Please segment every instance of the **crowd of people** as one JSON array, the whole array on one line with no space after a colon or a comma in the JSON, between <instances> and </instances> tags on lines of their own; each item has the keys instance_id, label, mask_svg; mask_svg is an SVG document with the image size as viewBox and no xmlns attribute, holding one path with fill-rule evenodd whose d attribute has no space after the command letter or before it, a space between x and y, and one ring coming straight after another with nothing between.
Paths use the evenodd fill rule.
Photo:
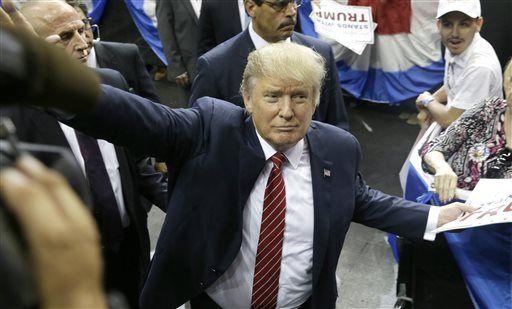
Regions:
<instances>
[{"instance_id":1,"label":"crowd of people","mask_svg":"<svg viewBox=\"0 0 512 309\"><path fill-rule=\"evenodd\" d=\"M435 174L434 187L445 206L434 207L391 196L367 186L360 173L361 151L358 141L349 133L348 118L332 50L326 42L294 32L300 0L190 1L157 1L158 28L167 61L167 78L189 108L173 109L162 104L135 45L95 40L85 4L78 0L27 1L19 10L10 0L3 0L0 10L1 35L18 40L8 46L30 60L19 68L30 67L35 78L5 103L25 103L1 106L2 117L10 117L22 142L64 147L71 153L90 194L92 204L90 213L62 177L27 154L21 154L15 163L0 172L0 192L6 210L16 217L26 243L38 302L43 307L86 307L175 308L190 301L192 308L335 308L337 293L335 270L350 222L356 222L418 241L436 239L432 231L475 208L455 201L455 187L473 189L480 178L512 178L512 64L508 65L504 75L493 47L479 34L483 21L479 0L439 1L437 20L440 37L446 49L444 84L434 93L420 93L416 102L423 125L439 125L443 132L421 148L427 171ZM167 213L153 258L150 264L147 213L154 204ZM110 292L120 292L121 300L113 301ZM77 90L76 80L83 76L84 84ZM155 159L167 167L155 169ZM4 254L0 249L0 265Z\"/></svg>"}]
</instances>

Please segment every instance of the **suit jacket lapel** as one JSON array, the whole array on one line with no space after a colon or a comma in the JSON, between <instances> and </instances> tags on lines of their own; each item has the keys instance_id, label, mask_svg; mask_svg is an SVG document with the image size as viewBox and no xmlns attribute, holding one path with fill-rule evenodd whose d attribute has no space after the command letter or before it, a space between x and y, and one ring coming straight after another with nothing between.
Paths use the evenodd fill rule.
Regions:
<instances>
[{"instance_id":1,"label":"suit jacket lapel","mask_svg":"<svg viewBox=\"0 0 512 309\"><path fill-rule=\"evenodd\" d=\"M102 68L117 68L121 67L121 65L118 61L117 57L106 48L105 48L101 42L94 42L94 47L96 55L96 59L99 67Z\"/></svg>"},{"instance_id":2,"label":"suit jacket lapel","mask_svg":"<svg viewBox=\"0 0 512 309\"><path fill-rule=\"evenodd\" d=\"M256 134L254 126L252 121L252 117L248 117L245 122L244 133L245 144L241 147L239 155L239 192L240 214L241 219L243 208L258 177L265 164L265 159L264 154Z\"/></svg>"},{"instance_id":3,"label":"suit jacket lapel","mask_svg":"<svg viewBox=\"0 0 512 309\"><path fill-rule=\"evenodd\" d=\"M329 239L330 223L330 212L331 172L333 168L333 163L325 158L325 146L319 137L316 126L313 122L307 136L307 140L309 147L311 167L314 207L314 229L313 262L313 289L315 288L321 271Z\"/></svg>"},{"instance_id":4,"label":"suit jacket lapel","mask_svg":"<svg viewBox=\"0 0 512 309\"><path fill-rule=\"evenodd\" d=\"M182 2L185 7L189 12L189 14L191 14L196 25L198 24L198 18L191 3L190 4L190 0L183 0Z\"/></svg>"},{"instance_id":5,"label":"suit jacket lapel","mask_svg":"<svg viewBox=\"0 0 512 309\"><path fill-rule=\"evenodd\" d=\"M34 128L40 128L36 131L42 136L41 140L43 140L49 144L60 146L70 149L70 146L57 120L50 116L42 113L35 117L31 117L31 121L35 124Z\"/></svg>"},{"instance_id":6,"label":"suit jacket lapel","mask_svg":"<svg viewBox=\"0 0 512 309\"><path fill-rule=\"evenodd\" d=\"M239 54L239 55L243 60L243 64L244 64L242 68L245 68L245 63L246 65L248 54L254 50L255 50L255 46L250 36L248 28L242 32L240 40L240 43L237 47Z\"/></svg>"}]
</instances>

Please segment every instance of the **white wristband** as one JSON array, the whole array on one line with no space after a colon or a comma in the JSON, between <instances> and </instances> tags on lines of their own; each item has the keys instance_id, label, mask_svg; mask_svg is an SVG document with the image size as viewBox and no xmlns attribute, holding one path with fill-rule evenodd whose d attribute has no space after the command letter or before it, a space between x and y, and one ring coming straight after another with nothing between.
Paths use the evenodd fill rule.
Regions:
<instances>
[{"instance_id":1,"label":"white wristband","mask_svg":"<svg viewBox=\"0 0 512 309\"><path fill-rule=\"evenodd\" d=\"M430 95L430 96L421 100L420 103L425 107L427 107L429 103L435 100L436 99L432 96L434 95Z\"/></svg>"}]
</instances>

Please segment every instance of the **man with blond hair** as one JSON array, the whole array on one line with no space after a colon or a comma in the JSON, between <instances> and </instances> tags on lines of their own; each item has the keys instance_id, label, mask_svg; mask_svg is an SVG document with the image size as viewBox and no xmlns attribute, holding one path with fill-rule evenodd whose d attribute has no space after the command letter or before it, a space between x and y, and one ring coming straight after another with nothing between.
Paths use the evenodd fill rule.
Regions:
<instances>
[{"instance_id":1,"label":"man with blond hair","mask_svg":"<svg viewBox=\"0 0 512 309\"><path fill-rule=\"evenodd\" d=\"M311 49L294 43L283 42L267 46L251 53L243 75L242 92L246 110L227 102L211 98L199 99L195 108L174 110L108 86L102 86L99 102L92 112L67 119L68 124L98 138L102 138L124 145L137 152L166 159L173 169L170 182L173 189L167 210L167 216L160 235L148 278L141 296L141 307L146 308L174 308L191 299L193 308L334 308L337 295L335 273L344 239L351 221L357 222L415 239L432 238L431 231L436 227L453 220L464 211L472 211L471 207L456 203L440 208L414 203L382 193L367 186L358 171L361 158L359 145L354 137L344 130L312 120L325 74L323 57Z\"/></svg>"}]
</instances>

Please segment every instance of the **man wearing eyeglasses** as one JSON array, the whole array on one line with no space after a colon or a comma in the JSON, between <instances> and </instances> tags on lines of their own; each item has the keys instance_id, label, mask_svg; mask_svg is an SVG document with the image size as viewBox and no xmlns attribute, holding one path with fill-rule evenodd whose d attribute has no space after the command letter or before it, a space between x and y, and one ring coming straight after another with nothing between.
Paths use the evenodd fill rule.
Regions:
<instances>
[{"instance_id":1,"label":"man wearing eyeglasses","mask_svg":"<svg viewBox=\"0 0 512 309\"><path fill-rule=\"evenodd\" d=\"M333 55L329 45L319 40L293 31L297 20L297 10L301 4L301 0L244 0L246 13L251 17L251 22L245 31L209 51L198 59L197 66L198 74L192 86L190 105L194 106L197 99L204 96L208 96L224 100L243 107L243 101L240 91L243 71L246 65L248 54L254 50L279 41L290 41L310 47L322 55L325 60L327 73L325 85L321 92L320 103L314 115L313 119L348 130L348 121L339 81L338 73Z\"/></svg>"},{"instance_id":2,"label":"man wearing eyeglasses","mask_svg":"<svg viewBox=\"0 0 512 309\"><path fill-rule=\"evenodd\" d=\"M86 61L87 66L94 68L109 68L120 72L126 80L131 92L156 102L160 102L160 99L156 92L155 87L140 55L139 49L135 44L101 41L99 39L99 31L96 25L92 25L92 19L88 17L86 5L80 1L74 0L66 0L66 2L74 8L81 18L84 25L84 37L88 47L88 54ZM96 41L93 32L93 27L96 27L97 34Z\"/></svg>"},{"instance_id":3,"label":"man wearing eyeglasses","mask_svg":"<svg viewBox=\"0 0 512 309\"><path fill-rule=\"evenodd\" d=\"M12 109L0 111L3 116L9 116L16 126L18 137L25 142L59 146L70 150L87 178L94 202L93 212L101 233L105 274L104 281L107 291L115 290L124 294L131 308L138 308L138 295L149 265L150 251L146 206L141 200L140 194L159 207L165 207L167 199L166 183L158 172L144 160L136 161L133 155L124 148L103 140L97 140L81 133L51 117L42 111L21 107L12 107ZM68 54L85 65L91 59L91 42L87 32L90 28L81 12L62 1L49 0L29 3L22 6L21 11L39 36L65 49ZM108 70L109 80L105 79L103 74L103 82L128 91L127 83L118 72ZM130 66L133 62L122 62L118 65ZM11 2L3 0L4 7ZM77 74L70 69L68 74ZM69 104L73 103L71 97Z\"/></svg>"}]
</instances>

